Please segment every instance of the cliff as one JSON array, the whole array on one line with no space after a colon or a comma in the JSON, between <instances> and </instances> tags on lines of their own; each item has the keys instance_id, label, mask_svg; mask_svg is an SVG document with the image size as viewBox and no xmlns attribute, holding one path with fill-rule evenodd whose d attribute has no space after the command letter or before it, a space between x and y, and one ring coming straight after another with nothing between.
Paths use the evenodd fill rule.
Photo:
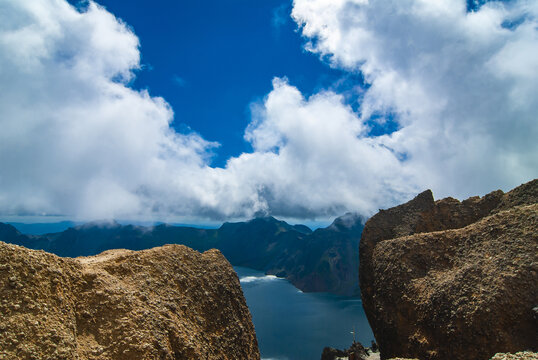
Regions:
<instances>
[{"instance_id":1,"label":"cliff","mask_svg":"<svg viewBox=\"0 0 538 360\"><path fill-rule=\"evenodd\" d=\"M451 198L434 201L431 191L425 191L407 203L378 213L366 223L360 243L360 284L364 308L380 349L382 359L397 357L428 359L489 359L496 353L538 350L538 321L535 308L538 303L538 181L534 180L505 194L499 190L482 197L473 197L462 202Z\"/></svg>"},{"instance_id":2,"label":"cliff","mask_svg":"<svg viewBox=\"0 0 538 360\"><path fill-rule=\"evenodd\" d=\"M260 359L253 324L235 272L219 251L211 250L202 254L181 245L169 245L144 251L112 250L93 257L63 258L50 254L0 242L0 311L2 318L0 325L0 358L5 359L246 359Z\"/></svg>"},{"instance_id":3,"label":"cliff","mask_svg":"<svg viewBox=\"0 0 538 360\"><path fill-rule=\"evenodd\" d=\"M318 229L312 232L301 229L270 217L255 219L245 223L226 223L218 230L219 236L218 247L232 264L261 270L265 273L287 278L293 285L305 292L329 292L341 295L358 295L359 291L357 279L358 275L358 245L363 226L362 218L353 214L347 214L336 219L329 227Z\"/></svg>"},{"instance_id":4,"label":"cliff","mask_svg":"<svg viewBox=\"0 0 538 360\"><path fill-rule=\"evenodd\" d=\"M110 249L124 248L134 250L140 250L168 244L180 244L188 246L199 251L204 251L214 248L219 249L233 265L248 267L286 278L302 291L309 292L330 292L342 295L358 295L358 247L363 224L362 218L351 213L336 219L329 227L312 231L308 227L301 225L291 225L271 217L258 218L245 222L225 223L218 229L203 229L165 225L150 227L122 225L115 223L92 223L68 229L62 232L35 236L22 234L10 225L0 223L0 240L34 249L44 250L60 256L76 257L94 255Z\"/></svg>"}]
</instances>

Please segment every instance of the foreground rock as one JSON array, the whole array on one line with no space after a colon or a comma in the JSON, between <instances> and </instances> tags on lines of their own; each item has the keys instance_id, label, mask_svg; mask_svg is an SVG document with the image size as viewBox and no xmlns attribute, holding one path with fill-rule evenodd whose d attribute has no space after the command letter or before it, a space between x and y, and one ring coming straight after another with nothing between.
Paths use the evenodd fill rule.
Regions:
<instances>
[{"instance_id":1,"label":"foreground rock","mask_svg":"<svg viewBox=\"0 0 538 360\"><path fill-rule=\"evenodd\" d=\"M246 305L237 276L220 252L213 250L201 254L181 245L169 245L144 251L112 250L93 257L71 259L0 242L0 312L2 316L0 324L0 359L259 359L257 342L249 311Z\"/></svg>"},{"instance_id":2,"label":"foreground rock","mask_svg":"<svg viewBox=\"0 0 538 360\"><path fill-rule=\"evenodd\" d=\"M538 360L538 353L536 353L525 351L527 352L519 352L515 354L511 354L499 353L494 356L491 360Z\"/></svg>"},{"instance_id":3,"label":"foreground rock","mask_svg":"<svg viewBox=\"0 0 538 360\"><path fill-rule=\"evenodd\" d=\"M381 359L397 357L428 359L489 359L496 353L538 350L538 321L534 309L538 303L538 181L534 180L507 193L496 191L482 198L474 197L461 202L451 198L435 201L429 190L407 203L378 213L366 223L360 243L360 284L364 308L381 351Z\"/></svg>"}]
</instances>

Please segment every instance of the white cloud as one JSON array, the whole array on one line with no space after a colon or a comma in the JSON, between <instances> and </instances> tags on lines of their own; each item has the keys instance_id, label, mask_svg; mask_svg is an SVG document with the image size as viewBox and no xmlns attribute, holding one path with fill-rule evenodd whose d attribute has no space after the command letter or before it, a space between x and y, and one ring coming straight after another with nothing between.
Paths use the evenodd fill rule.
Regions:
<instances>
[{"instance_id":1,"label":"white cloud","mask_svg":"<svg viewBox=\"0 0 538 360\"><path fill-rule=\"evenodd\" d=\"M229 159L224 169L209 167L209 158L216 145L195 134L177 134L170 126L174 112L163 99L129 88L128 82L140 65L139 40L127 26L93 2L82 14L62 0L3 0L0 9L0 216L32 214L59 214L78 219L113 218L165 219L170 216L221 219L253 216L256 212L296 218L333 216L352 210L368 214L401 201L428 186L438 194L462 196L510 187L537 176L537 65L536 4L514 0L509 7L491 3L468 15L463 1L407 1L295 0L293 16L301 24L304 35L312 39L309 48L351 72L362 71L371 85L361 96L360 114L353 111L341 95L327 89L306 99L288 80L275 78L272 90L262 102L252 105L252 122L245 131L245 139L252 144L253 152ZM401 129L390 135L371 137L367 120L371 114L395 112ZM502 28L503 21L519 19L524 14L525 21L513 29Z\"/></svg>"},{"instance_id":2,"label":"white cloud","mask_svg":"<svg viewBox=\"0 0 538 360\"><path fill-rule=\"evenodd\" d=\"M295 216L301 212L309 215L339 213L352 209L367 213L384 201L392 202L416 190L408 172L402 168L397 155L378 142L367 137L367 129L350 107L343 104L343 97L330 91L322 92L305 99L297 89L281 79L274 79L274 88L263 104L253 110L254 119L246 132L245 138L252 143L255 153L248 156L248 161L241 162L239 173L252 167L252 171L269 194L264 195L269 209L277 209L286 216ZM243 158L229 161L230 170Z\"/></svg>"},{"instance_id":3,"label":"white cloud","mask_svg":"<svg viewBox=\"0 0 538 360\"><path fill-rule=\"evenodd\" d=\"M420 178L416 186L433 188L437 195L467 196L486 192L499 187L506 189L538 176L538 118L538 7L535 1L513 1L507 4L492 2L483 5L478 11L467 13L465 1L382 0L295 0L292 16L302 27L303 35L310 40L306 48L329 59L333 66L363 73L371 86L365 93L360 106L362 121L377 112L395 112L401 128L396 133L373 140L398 152L407 154L407 160L400 165ZM502 24L515 19L523 19L519 26L510 29Z\"/></svg>"},{"instance_id":4,"label":"white cloud","mask_svg":"<svg viewBox=\"0 0 538 360\"><path fill-rule=\"evenodd\" d=\"M146 91L134 91L125 85L139 66L138 39L129 28L104 9L91 2L86 12L79 13L65 1L3 1L0 5L0 83L2 87L0 98L0 214L61 214L84 217L107 217L148 212L148 206L152 206L151 194L161 187L170 185L172 179L182 173L200 169L205 163L205 158L213 145L196 135L179 135L168 127L174 114L164 99L150 96Z\"/></svg>"}]
</instances>

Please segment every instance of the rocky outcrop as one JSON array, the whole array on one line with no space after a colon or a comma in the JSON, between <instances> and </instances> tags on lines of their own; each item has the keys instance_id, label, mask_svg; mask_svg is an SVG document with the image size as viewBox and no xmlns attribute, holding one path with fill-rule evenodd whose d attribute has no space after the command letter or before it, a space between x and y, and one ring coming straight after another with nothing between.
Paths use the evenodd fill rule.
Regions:
<instances>
[{"instance_id":1,"label":"rocky outcrop","mask_svg":"<svg viewBox=\"0 0 538 360\"><path fill-rule=\"evenodd\" d=\"M50 254L0 242L0 312L2 316L0 324L0 359L241 359L259 359L257 342L250 314L245 302L236 273L219 251L211 250L202 254L181 245L169 245L144 251L112 250L96 256L79 258L63 258Z\"/></svg>"},{"instance_id":2,"label":"rocky outcrop","mask_svg":"<svg viewBox=\"0 0 538 360\"><path fill-rule=\"evenodd\" d=\"M496 354L492 358L491 360L538 360L538 353L531 352L527 351L523 352L519 352L515 354L504 353L500 353Z\"/></svg>"},{"instance_id":3,"label":"rocky outcrop","mask_svg":"<svg viewBox=\"0 0 538 360\"><path fill-rule=\"evenodd\" d=\"M365 348L362 344L358 342L354 342L349 349L343 350L336 349L329 347L325 347L322 353L321 360L370 360L379 359L378 354L369 348Z\"/></svg>"},{"instance_id":4,"label":"rocky outcrop","mask_svg":"<svg viewBox=\"0 0 538 360\"><path fill-rule=\"evenodd\" d=\"M366 223L360 243L360 284L364 308L381 351L381 358L401 357L427 359L488 359L498 352L515 352L525 350L537 351L538 323L533 310L538 304L538 180L534 180L505 194L499 190L480 198L474 197L461 202L451 198L434 201L431 191L425 191L407 203L378 213Z\"/></svg>"}]
</instances>

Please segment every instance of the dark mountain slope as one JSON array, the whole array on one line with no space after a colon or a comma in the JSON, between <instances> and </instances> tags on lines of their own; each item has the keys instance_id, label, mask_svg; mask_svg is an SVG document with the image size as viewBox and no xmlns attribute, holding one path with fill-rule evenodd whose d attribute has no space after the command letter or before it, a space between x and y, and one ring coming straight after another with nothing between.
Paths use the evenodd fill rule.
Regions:
<instances>
[{"instance_id":1,"label":"dark mountain slope","mask_svg":"<svg viewBox=\"0 0 538 360\"><path fill-rule=\"evenodd\" d=\"M307 292L330 292L343 295L358 295L358 247L363 225L362 219L355 215L347 214L335 220L331 226L313 232L305 225L292 225L271 217L256 218L247 222L225 223L218 229L203 229L165 225L150 227L123 225L114 222L106 223L90 223L68 229L62 232L42 235L23 235L10 225L0 223L0 240L34 249L40 249L62 256L73 257L95 255L110 249L118 249L141 250L169 244L182 244L199 251L205 251L212 248L218 248L233 265L248 267L289 279L298 288Z\"/></svg>"}]
</instances>

